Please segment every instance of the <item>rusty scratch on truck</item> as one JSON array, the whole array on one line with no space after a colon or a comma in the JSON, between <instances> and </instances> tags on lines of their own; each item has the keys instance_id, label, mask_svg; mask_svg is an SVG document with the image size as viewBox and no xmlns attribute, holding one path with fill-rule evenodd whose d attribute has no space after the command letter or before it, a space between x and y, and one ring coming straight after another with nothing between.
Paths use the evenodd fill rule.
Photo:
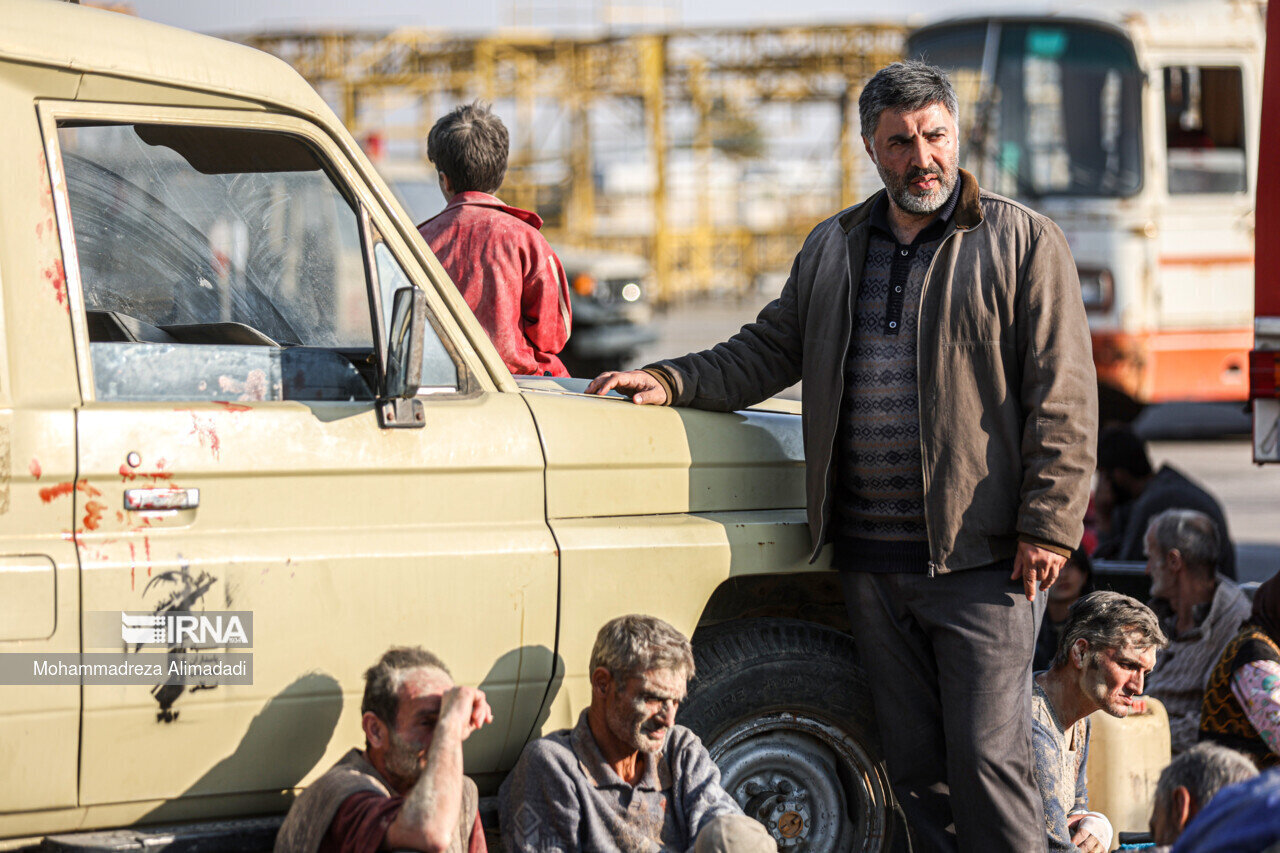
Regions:
<instances>
[{"instance_id":1,"label":"rusty scratch on truck","mask_svg":"<svg viewBox=\"0 0 1280 853\"><path fill-rule=\"evenodd\" d=\"M212 419L203 419L193 412L189 414L192 420L192 428L188 435L195 436L199 444L203 448L207 447L216 461L220 456L220 440L216 430L216 422Z\"/></svg>"},{"instance_id":2,"label":"rusty scratch on truck","mask_svg":"<svg viewBox=\"0 0 1280 853\"><path fill-rule=\"evenodd\" d=\"M85 479L73 481L66 481L49 487L41 488L39 492L40 499L47 504L60 497L69 495L76 490L90 498L103 496L101 491L94 487Z\"/></svg>"},{"instance_id":3,"label":"rusty scratch on truck","mask_svg":"<svg viewBox=\"0 0 1280 853\"><path fill-rule=\"evenodd\" d=\"M65 272L62 260L57 258L44 270L44 276L54 291L56 299L64 308L68 307Z\"/></svg>"}]
</instances>

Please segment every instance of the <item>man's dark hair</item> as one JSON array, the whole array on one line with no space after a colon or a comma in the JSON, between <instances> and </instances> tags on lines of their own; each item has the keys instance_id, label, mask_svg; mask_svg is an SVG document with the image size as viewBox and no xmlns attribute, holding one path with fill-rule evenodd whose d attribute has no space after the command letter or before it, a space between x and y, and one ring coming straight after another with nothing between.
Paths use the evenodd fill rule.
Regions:
<instances>
[{"instance_id":1,"label":"man's dark hair","mask_svg":"<svg viewBox=\"0 0 1280 853\"><path fill-rule=\"evenodd\" d=\"M361 705L361 713L372 712L386 725L394 728L398 713L399 690L403 683L405 674L414 670L428 667L438 669L451 678L449 670L439 657L419 646L407 647L390 647L364 675L365 687Z\"/></svg>"},{"instance_id":2,"label":"man's dark hair","mask_svg":"<svg viewBox=\"0 0 1280 853\"><path fill-rule=\"evenodd\" d=\"M1128 426L1112 426L1103 430L1099 437L1097 466L1100 471L1123 470L1136 477L1144 477L1152 473L1152 468L1145 444Z\"/></svg>"},{"instance_id":3,"label":"man's dark hair","mask_svg":"<svg viewBox=\"0 0 1280 853\"><path fill-rule=\"evenodd\" d=\"M1079 638L1087 640L1091 655L1107 648L1120 649L1130 642L1138 649L1167 647L1168 640L1161 628L1157 617L1150 608L1133 598L1113 591L1097 591L1079 598L1069 608L1067 620L1063 628L1053 666L1060 667L1067 665L1071 648Z\"/></svg>"},{"instance_id":4,"label":"man's dark hair","mask_svg":"<svg viewBox=\"0 0 1280 853\"><path fill-rule=\"evenodd\" d=\"M504 180L509 152L509 138L507 129L499 117L484 103L477 101L459 106L438 120L429 132L427 140L427 155L437 170L447 176L454 192L478 191L488 193L496 192Z\"/></svg>"},{"instance_id":5,"label":"man's dark hair","mask_svg":"<svg viewBox=\"0 0 1280 853\"><path fill-rule=\"evenodd\" d=\"M862 136L869 139L874 135L882 113L887 109L902 112L915 111L940 102L957 122L959 114L958 99L949 77L942 69L917 60L894 62L877 72L866 84L859 98L859 113Z\"/></svg>"}]
</instances>

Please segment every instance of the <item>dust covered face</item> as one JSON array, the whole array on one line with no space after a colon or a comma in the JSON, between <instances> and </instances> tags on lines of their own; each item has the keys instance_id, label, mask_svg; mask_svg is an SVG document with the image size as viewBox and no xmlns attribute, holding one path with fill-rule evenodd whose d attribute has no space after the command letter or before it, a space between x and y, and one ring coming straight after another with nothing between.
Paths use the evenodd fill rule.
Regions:
<instances>
[{"instance_id":1,"label":"dust covered face","mask_svg":"<svg viewBox=\"0 0 1280 853\"><path fill-rule=\"evenodd\" d=\"M396 725L388 728L388 744L384 763L390 780L398 791L406 791L414 785L425 769L428 753L439 718L444 693L453 686L452 680L440 670L428 667L412 671L406 675L399 691L399 703Z\"/></svg>"},{"instance_id":2,"label":"dust covered face","mask_svg":"<svg viewBox=\"0 0 1280 853\"><path fill-rule=\"evenodd\" d=\"M612 735L630 748L648 753L656 753L662 750L667 734L674 723L679 704L684 699L687 680L682 672L669 669L658 669L625 678L606 700L605 719Z\"/></svg>"},{"instance_id":3,"label":"dust covered face","mask_svg":"<svg viewBox=\"0 0 1280 853\"><path fill-rule=\"evenodd\" d=\"M1137 648L1130 640L1121 649L1108 648L1089 654L1084 668L1080 671L1079 682L1082 691L1102 710L1114 717L1126 717L1133 711L1135 698L1143 692L1145 676L1153 669L1156 654L1154 648Z\"/></svg>"}]
</instances>

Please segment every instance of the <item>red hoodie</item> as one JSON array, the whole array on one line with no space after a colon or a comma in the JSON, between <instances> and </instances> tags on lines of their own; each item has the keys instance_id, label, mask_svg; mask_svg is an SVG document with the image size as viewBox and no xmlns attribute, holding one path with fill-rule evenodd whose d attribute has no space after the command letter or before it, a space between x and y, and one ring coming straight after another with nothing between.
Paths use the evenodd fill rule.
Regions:
<instances>
[{"instance_id":1,"label":"red hoodie","mask_svg":"<svg viewBox=\"0 0 1280 853\"><path fill-rule=\"evenodd\" d=\"M418 229L457 287L513 374L569 376L558 356L570 334L571 313L567 278L561 263L539 231L543 221L537 214L507 205L488 193L472 191L456 194L443 211L420 225Z\"/></svg>"}]
</instances>

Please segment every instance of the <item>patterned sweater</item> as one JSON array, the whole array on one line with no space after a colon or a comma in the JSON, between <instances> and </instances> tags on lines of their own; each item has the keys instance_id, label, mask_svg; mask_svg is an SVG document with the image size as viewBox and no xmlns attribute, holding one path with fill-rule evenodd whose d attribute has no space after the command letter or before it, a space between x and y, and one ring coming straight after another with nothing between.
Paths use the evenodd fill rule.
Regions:
<instances>
[{"instance_id":1,"label":"patterned sweater","mask_svg":"<svg viewBox=\"0 0 1280 853\"><path fill-rule=\"evenodd\" d=\"M1041 796L1050 853L1077 853L1077 848L1071 841L1072 832L1067 823L1068 815L1088 811L1086 768L1091 727L1087 716L1066 729L1062 727L1043 688L1033 679L1033 744L1036 780Z\"/></svg>"},{"instance_id":2,"label":"patterned sweater","mask_svg":"<svg viewBox=\"0 0 1280 853\"><path fill-rule=\"evenodd\" d=\"M880 572L924 572L930 559L925 518L917 369L917 329L920 299L927 272L940 245L959 194L955 192L936 219L908 244L898 243L887 218L888 201L882 197L870 214L871 231L860 285L853 299L853 329L844 367L844 389L838 445L838 471L835 510L837 541L835 562L838 569Z\"/></svg>"}]
</instances>

